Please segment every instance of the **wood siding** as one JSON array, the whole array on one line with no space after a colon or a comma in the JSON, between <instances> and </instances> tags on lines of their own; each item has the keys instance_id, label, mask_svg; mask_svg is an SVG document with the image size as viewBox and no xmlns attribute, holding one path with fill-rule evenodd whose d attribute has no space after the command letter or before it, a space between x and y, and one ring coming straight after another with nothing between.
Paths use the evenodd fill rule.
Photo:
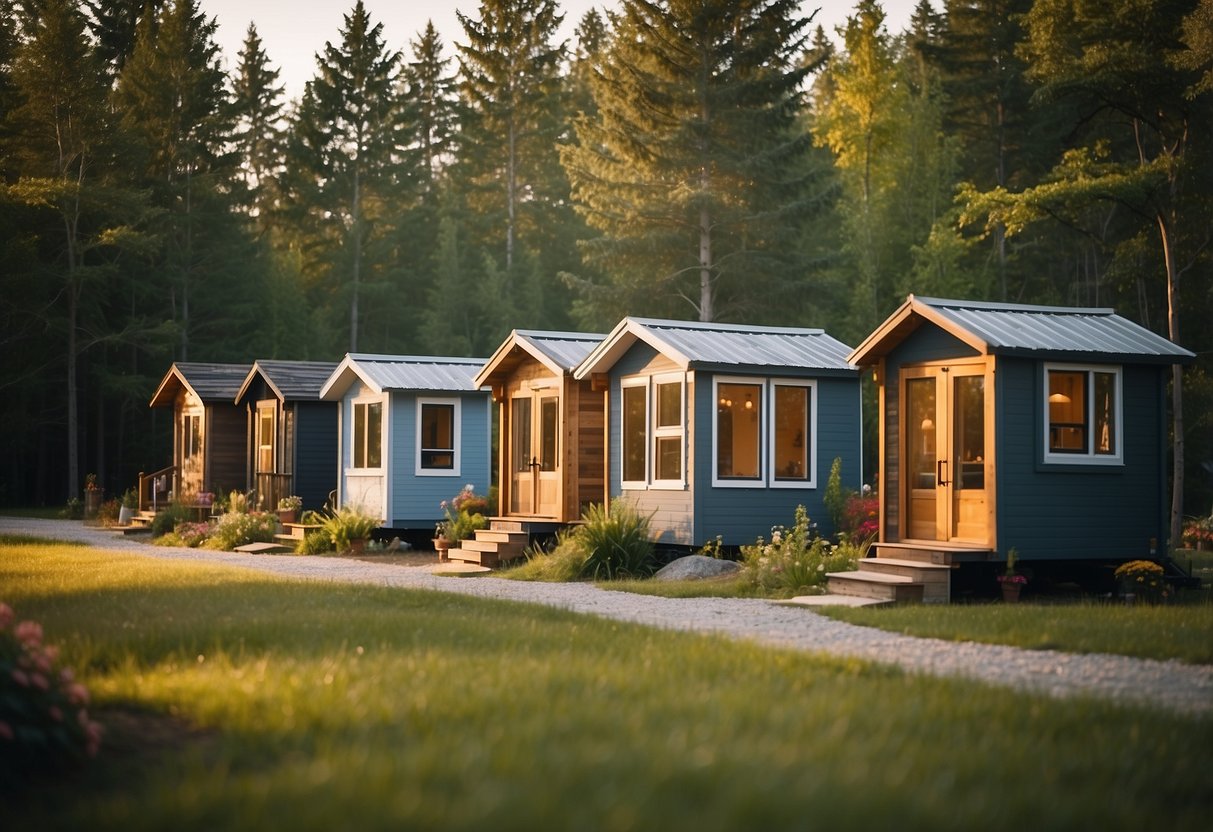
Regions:
<instances>
[{"instance_id":1,"label":"wood siding","mask_svg":"<svg viewBox=\"0 0 1213 832\"><path fill-rule=\"evenodd\" d=\"M317 510L323 508L331 491L337 487L338 464L338 406L334 402L297 402L290 405L291 416L288 421L293 423L294 442L288 434L288 450L293 444L293 492L302 498L304 509Z\"/></svg>"},{"instance_id":2,"label":"wood siding","mask_svg":"<svg viewBox=\"0 0 1213 832\"><path fill-rule=\"evenodd\" d=\"M207 434L205 440L207 473L205 490L221 494L234 490L244 490L247 479L247 419L244 409L232 404L208 403Z\"/></svg>"}]
</instances>

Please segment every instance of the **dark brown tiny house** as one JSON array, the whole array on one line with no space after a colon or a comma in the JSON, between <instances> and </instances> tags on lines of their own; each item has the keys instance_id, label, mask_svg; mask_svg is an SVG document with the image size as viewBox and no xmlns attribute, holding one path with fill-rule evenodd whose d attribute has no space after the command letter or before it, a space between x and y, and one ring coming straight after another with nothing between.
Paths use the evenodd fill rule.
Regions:
<instances>
[{"instance_id":1,"label":"dark brown tiny house","mask_svg":"<svg viewBox=\"0 0 1213 832\"><path fill-rule=\"evenodd\" d=\"M586 505L605 501L604 389L596 389L591 380L576 380L571 372L605 336L600 334L514 330L474 378L475 386L490 387L499 413L498 485L501 517L565 523L579 520Z\"/></svg>"},{"instance_id":2,"label":"dark brown tiny house","mask_svg":"<svg viewBox=\"0 0 1213 832\"><path fill-rule=\"evenodd\" d=\"M170 499L192 502L202 493L222 493L234 489L243 490L246 482L247 424L245 410L235 404L236 395L250 370L250 365L179 362L173 364L163 378L150 402L151 407L171 407L173 411L173 443L171 464L160 471L140 477L140 508L147 508Z\"/></svg>"}]
</instances>

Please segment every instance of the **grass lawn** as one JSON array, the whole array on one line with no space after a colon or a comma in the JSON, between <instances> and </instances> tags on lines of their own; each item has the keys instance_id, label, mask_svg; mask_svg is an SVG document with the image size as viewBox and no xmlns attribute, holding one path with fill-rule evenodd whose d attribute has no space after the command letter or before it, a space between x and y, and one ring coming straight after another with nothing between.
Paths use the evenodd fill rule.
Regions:
<instances>
[{"instance_id":1,"label":"grass lawn","mask_svg":"<svg viewBox=\"0 0 1213 832\"><path fill-rule=\"evenodd\" d=\"M0 597L23 618L37 618L94 694L94 716L110 727L100 757L87 770L0 796L0 829L663 829L801 829L814 827L932 829L1206 828L1213 809L1213 722L1089 700L1058 701L960 681L914 677L882 667L607 621L540 607L378 587L289 581L237 569L145 559L123 552L0 539Z\"/></svg>"}]
</instances>

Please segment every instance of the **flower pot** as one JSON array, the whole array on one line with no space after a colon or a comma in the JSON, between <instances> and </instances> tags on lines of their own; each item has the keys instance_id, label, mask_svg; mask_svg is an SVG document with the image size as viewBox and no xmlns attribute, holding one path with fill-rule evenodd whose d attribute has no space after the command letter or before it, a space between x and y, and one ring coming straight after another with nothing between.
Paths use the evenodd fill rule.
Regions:
<instances>
[{"instance_id":1,"label":"flower pot","mask_svg":"<svg viewBox=\"0 0 1213 832\"><path fill-rule=\"evenodd\" d=\"M451 544L450 540L444 537L438 537L433 539L433 545L435 550L438 554L440 562L447 559L447 552Z\"/></svg>"},{"instance_id":2,"label":"flower pot","mask_svg":"<svg viewBox=\"0 0 1213 832\"><path fill-rule=\"evenodd\" d=\"M104 499L104 490L99 488L89 489L84 492L84 513L86 518L92 518L96 516Z\"/></svg>"},{"instance_id":3,"label":"flower pot","mask_svg":"<svg viewBox=\"0 0 1213 832\"><path fill-rule=\"evenodd\" d=\"M123 526L129 526L135 514L135 509L125 506L121 506L119 512L118 521L118 525Z\"/></svg>"},{"instance_id":4,"label":"flower pot","mask_svg":"<svg viewBox=\"0 0 1213 832\"><path fill-rule=\"evenodd\" d=\"M1018 603L1023 584L1008 582L1001 583L1003 601L1007 603Z\"/></svg>"},{"instance_id":5,"label":"flower pot","mask_svg":"<svg viewBox=\"0 0 1213 832\"><path fill-rule=\"evenodd\" d=\"M293 509L287 510L278 509L277 513L280 523L284 524L293 524L298 522L298 511Z\"/></svg>"},{"instance_id":6,"label":"flower pot","mask_svg":"<svg viewBox=\"0 0 1213 832\"><path fill-rule=\"evenodd\" d=\"M350 553L357 555L362 555L365 551L365 547L367 542L366 538L355 538L350 540Z\"/></svg>"}]
</instances>

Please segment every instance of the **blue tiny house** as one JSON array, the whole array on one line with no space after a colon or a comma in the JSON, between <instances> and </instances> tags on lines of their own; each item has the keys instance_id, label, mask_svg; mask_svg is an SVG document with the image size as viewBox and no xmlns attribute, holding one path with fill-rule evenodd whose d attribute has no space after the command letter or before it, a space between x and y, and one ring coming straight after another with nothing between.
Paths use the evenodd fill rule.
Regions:
<instances>
[{"instance_id":1,"label":"blue tiny house","mask_svg":"<svg viewBox=\"0 0 1213 832\"><path fill-rule=\"evenodd\" d=\"M604 502L604 393L593 388L590 380L573 379L573 370L604 338L603 334L516 330L509 335L476 376L475 385L490 387L498 410L498 459L499 517L527 521L529 529L536 523L560 524L578 521L587 505Z\"/></svg>"},{"instance_id":2,"label":"blue tiny house","mask_svg":"<svg viewBox=\"0 0 1213 832\"><path fill-rule=\"evenodd\" d=\"M769 535L773 525L790 524L797 506L802 504L825 533L832 532L822 499L834 457L841 458L844 484L859 488L861 447L859 370L845 360L850 348L819 329L783 328L627 318L620 322L573 373L606 393L607 493L612 497L623 497L652 518L651 529L661 543L696 547L719 538L726 545L741 545Z\"/></svg>"},{"instance_id":3,"label":"blue tiny house","mask_svg":"<svg viewBox=\"0 0 1213 832\"><path fill-rule=\"evenodd\" d=\"M880 396L880 554L889 546L946 552L951 560L1004 558L1013 547L1024 560L1123 559L1157 556L1166 551L1168 494L1166 390L1170 364L1191 362L1194 354L1107 309L1066 308L911 297L850 355L852 363L875 370Z\"/></svg>"},{"instance_id":4,"label":"blue tiny house","mask_svg":"<svg viewBox=\"0 0 1213 832\"><path fill-rule=\"evenodd\" d=\"M491 403L489 391L478 388L473 381L485 359L348 354L322 386L320 399L338 403L337 489L339 506L354 506L381 518L383 526L400 529L432 528L443 516L439 503L455 496L467 483L486 494L490 484Z\"/></svg>"},{"instance_id":5,"label":"blue tiny house","mask_svg":"<svg viewBox=\"0 0 1213 832\"><path fill-rule=\"evenodd\" d=\"M282 497L294 494L302 499L304 509L321 510L337 486L337 404L319 399L320 390L337 367L337 362L259 360L253 364L235 398L236 405L246 413L247 429L246 486L254 495L255 505L264 510L273 511Z\"/></svg>"},{"instance_id":6,"label":"blue tiny house","mask_svg":"<svg viewBox=\"0 0 1213 832\"><path fill-rule=\"evenodd\" d=\"M251 366L241 365L194 362L175 362L160 382L150 402L150 407L171 407L173 411L173 438L172 463L163 470L140 476L139 499L141 509L162 505L170 499L191 502L203 493L221 494L233 489L242 489L246 479L247 425L244 411L235 405L235 397Z\"/></svg>"}]
</instances>

